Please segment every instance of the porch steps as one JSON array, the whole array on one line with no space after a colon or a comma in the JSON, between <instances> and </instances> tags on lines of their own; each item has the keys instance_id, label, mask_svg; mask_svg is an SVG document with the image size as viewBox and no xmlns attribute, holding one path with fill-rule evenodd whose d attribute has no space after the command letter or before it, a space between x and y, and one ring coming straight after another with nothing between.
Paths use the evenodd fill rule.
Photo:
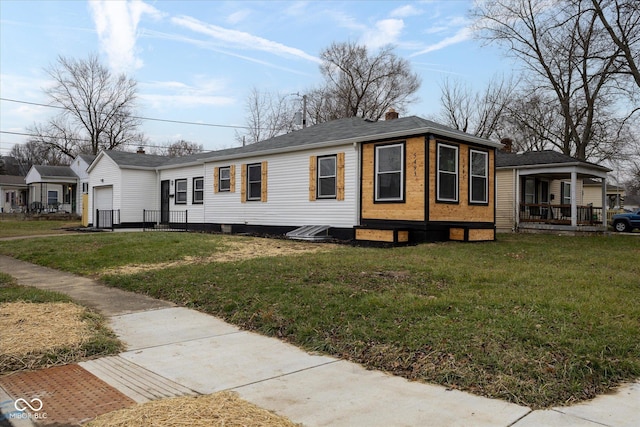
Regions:
<instances>
[{"instance_id":1,"label":"porch steps","mask_svg":"<svg viewBox=\"0 0 640 427\"><path fill-rule=\"evenodd\" d=\"M285 234L288 238L297 240L318 241L326 240L330 238L328 231L331 226L323 225L305 225L289 232Z\"/></svg>"}]
</instances>

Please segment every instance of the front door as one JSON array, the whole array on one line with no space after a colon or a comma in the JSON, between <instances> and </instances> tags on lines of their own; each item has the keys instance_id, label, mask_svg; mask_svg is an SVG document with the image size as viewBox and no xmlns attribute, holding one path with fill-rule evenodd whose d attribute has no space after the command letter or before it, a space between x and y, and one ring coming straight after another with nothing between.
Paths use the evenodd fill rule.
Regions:
<instances>
[{"instance_id":1,"label":"front door","mask_svg":"<svg viewBox=\"0 0 640 427\"><path fill-rule=\"evenodd\" d=\"M161 183L161 223L166 225L169 221L169 213L170 199L169 194L170 180L162 180Z\"/></svg>"}]
</instances>

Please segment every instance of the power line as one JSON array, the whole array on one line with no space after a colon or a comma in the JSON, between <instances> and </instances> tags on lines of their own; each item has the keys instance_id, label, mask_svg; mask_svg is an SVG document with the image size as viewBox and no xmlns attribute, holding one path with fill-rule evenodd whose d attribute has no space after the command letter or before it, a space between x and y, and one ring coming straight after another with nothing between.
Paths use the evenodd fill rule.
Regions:
<instances>
[{"instance_id":1,"label":"power line","mask_svg":"<svg viewBox=\"0 0 640 427\"><path fill-rule=\"evenodd\" d=\"M142 142L137 143L131 142L126 142L118 145L133 146L137 147L162 148L170 148L172 145L155 145L150 143L146 144ZM4 131L0 130L0 134L5 134L31 137L44 138L55 139L55 137L43 135L26 133L22 132ZM71 138L69 137L64 139L79 142L91 142L91 139ZM20 143L0 142L0 144L4 144L21 145Z\"/></svg>"},{"instance_id":2,"label":"power line","mask_svg":"<svg viewBox=\"0 0 640 427\"><path fill-rule=\"evenodd\" d=\"M228 128L239 129L252 129L248 126L229 125L195 122L182 121L176 120L166 119L152 118L140 116L129 116L135 119L152 121L170 123L179 124L194 125L212 127ZM37 106L60 109L67 109L64 107L26 101L12 99L0 97L0 101L4 101ZM83 113L88 111L82 110Z\"/></svg>"}]
</instances>

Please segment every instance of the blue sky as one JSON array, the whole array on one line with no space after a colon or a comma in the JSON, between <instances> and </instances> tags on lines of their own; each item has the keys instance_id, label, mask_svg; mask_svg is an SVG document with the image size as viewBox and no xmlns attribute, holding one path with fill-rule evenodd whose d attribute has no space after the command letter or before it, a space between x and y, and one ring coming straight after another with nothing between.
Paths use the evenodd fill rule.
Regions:
<instances>
[{"instance_id":1,"label":"blue sky","mask_svg":"<svg viewBox=\"0 0 640 427\"><path fill-rule=\"evenodd\" d=\"M198 126L144 120L141 128L152 144L163 145L182 139L198 143L211 150L235 146L234 129L226 126L242 126L246 117L245 102L251 88L284 94L302 93L321 82L318 57L321 50L333 42L356 41L374 50L389 43L396 46L395 53L408 60L422 79L418 102L410 107L409 115L432 117L439 110L440 86L444 78L455 77L479 90L496 74L511 74L510 63L494 47L486 47L473 38L467 14L473 0L389 1L81 1L46 1L0 0L0 97L35 103L47 103L42 88L50 84L44 68L55 62L58 55L81 59L94 52L115 72L125 72L138 81L139 102L138 115L151 118L204 123L223 126ZM5 132L22 133L35 122L43 122L56 113L55 109L0 100L0 154L7 154L14 144L24 142L26 137Z\"/></svg>"}]
</instances>

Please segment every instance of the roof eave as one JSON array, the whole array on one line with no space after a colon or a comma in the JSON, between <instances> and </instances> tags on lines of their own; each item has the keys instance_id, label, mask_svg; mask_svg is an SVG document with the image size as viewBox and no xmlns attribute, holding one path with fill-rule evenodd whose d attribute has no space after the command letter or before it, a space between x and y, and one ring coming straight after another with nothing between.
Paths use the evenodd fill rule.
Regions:
<instances>
[{"instance_id":1,"label":"roof eave","mask_svg":"<svg viewBox=\"0 0 640 427\"><path fill-rule=\"evenodd\" d=\"M200 159L198 160L205 163L210 162L232 160L234 159L252 157L263 155L268 155L279 154L289 152L311 150L313 149L369 142L372 141L405 137L412 135L429 134L434 134L447 137L487 146L494 148L502 148L503 144L470 135L460 135L456 133L432 127L424 127L367 136L361 136L337 140L326 141L310 144L299 145L294 147L290 146L264 150L247 153L237 153L224 156L214 156L207 158Z\"/></svg>"}]
</instances>

